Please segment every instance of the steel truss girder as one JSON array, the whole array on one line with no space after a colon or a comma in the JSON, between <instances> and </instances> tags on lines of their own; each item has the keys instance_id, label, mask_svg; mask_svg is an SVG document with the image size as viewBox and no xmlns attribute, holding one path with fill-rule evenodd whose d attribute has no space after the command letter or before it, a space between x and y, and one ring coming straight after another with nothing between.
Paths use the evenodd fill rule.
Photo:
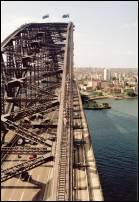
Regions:
<instances>
[{"instance_id":1,"label":"steel truss girder","mask_svg":"<svg viewBox=\"0 0 139 202\"><path fill-rule=\"evenodd\" d=\"M7 127L11 130L12 130L18 135L22 137L30 140L34 142L42 144L48 147L51 147L52 146L52 142L49 140L47 140L42 137L38 136L38 134L28 131L27 129L21 126L16 125L15 123L9 120L8 119L5 123Z\"/></svg>"},{"instance_id":2,"label":"steel truss girder","mask_svg":"<svg viewBox=\"0 0 139 202\"><path fill-rule=\"evenodd\" d=\"M34 154L41 154L46 153L51 151L51 150L45 147L29 147L25 146L27 147L19 146L16 146L12 147L2 147L1 150L2 153L11 154L16 154L14 155L19 154L24 154L22 155L26 154L27 155L32 154L36 153Z\"/></svg>"},{"instance_id":3,"label":"steel truss girder","mask_svg":"<svg viewBox=\"0 0 139 202\"><path fill-rule=\"evenodd\" d=\"M10 115L10 119L17 120L18 120L25 117L30 116L36 113L40 113L40 112L50 108L52 108L60 104L59 103L58 101L54 101L48 104L42 104L44 105L40 104L36 106L33 106L28 109L24 109L17 112L12 112Z\"/></svg>"},{"instance_id":4,"label":"steel truss girder","mask_svg":"<svg viewBox=\"0 0 139 202\"><path fill-rule=\"evenodd\" d=\"M20 174L25 171L28 171L43 164L44 163L54 160L52 159L54 158L51 153L46 153L48 154L45 154L39 157L32 160L27 161L25 162L12 167L1 171L1 182L3 182L11 178Z\"/></svg>"},{"instance_id":5,"label":"steel truss girder","mask_svg":"<svg viewBox=\"0 0 139 202\"><path fill-rule=\"evenodd\" d=\"M8 89L12 92L11 96L21 104L17 112L14 111L14 107L17 103L8 103L8 105L5 112L10 114L10 120L7 120L5 123L8 127L22 137L30 140L44 145L50 149L52 146L52 141L43 138L39 136L35 133L31 132L22 126L18 126L13 122L21 119L25 117L29 117L36 113L44 113L52 110L59 107L59 102L57 101L46 104L45 105L43 101L41 105L40 102L41 96L51 98L58 98L53 92L58 88L60 89L61 85L62 77L64 69L65 51L65 47L67 46L65 39L67 39L67 23L45 23L39 24L33 23L26 25L21 27L9 36L2 44L2 54L8 57L7 61L4 61L3 71L2 75L5 81L5 87L7 82L12 80L12 77L19 78L26 78L24 83L17 87L15 86ZM53 159L51 154L45 156L39 157L35 159L2 171L2 182L21 173L28 170L40 165L45 162ZM56 83L57 86L53 88L52 86L44 87L46 89L41 89L40 81L45 80L47 84ZM25 106L27 100L31 100L30 106ZM25 153L23 148L19 150ZM35 96L32 94L35 90ZM3 95L3 104L5 97ZM36 97L36 101L32 100ZM13 147L11 151L15 151ZM17 91L19 93L14 93ZM3 114L5 113L3 109ZM49 124L46 125L49 127Z\"/></svg>"},{"instance_id":6,"label":"steel truss girder","mask_svg":"<svg viewBox=\"0 0 139 202\"><path fill-rule=\"evenodd\" d=\"M25 98L11 97L4 98L4 101L11 102L16 102L14 103L18 102L22 102L20 101L25 102L30 102L28 101L32 102L35 101L33 102L37 101L35 102L41 102L52 101L57 98L49 98L47 94L47 96L34 98Z\"/></svg>"},{"instance_id":7,"label":"steel truss girder","mask_svg":"<svg viewBox=\"0 0 139 202\"><path fill-rule=\"evenodd\" d=\"M42 25L43 24L31 24L23 26L10 35L2 44L2 54L6 54L10 56L9 61L11 62L7 64L5 65L6 75L9 72L15 72L15 74L17 70L18 78L24 73L28 71L34 71L34 70L40 74L39 79L44 77L44 76L48 78L48 77L57 79L56 77L61 74L63 70L59 68L62 65L64 57L64 53L65 41L66 37L62 35L67 33L67 23L53 24L48 24L50 23ZM29 65L34 61L37 61L35 69L32 69L35 67ZM32 76L27 77L28 79L32 79L34 80L36 76L34 74L33 78ZM36 51L39 44L40 48L39 52L34 52L36 47ZM49 66L43 66L41 65L46 62L48 62ZM43 47L43 43L47 43L47 46ZM22 94L22 89L24 88L20 88L21 93L20 91L19 95ZM41 72L41 71L45 72L42 75L38 72ZM51 65L51 61L53 61L53 65ZM30 89L31 87L31 83L29 83ZM25 65L26 63L28 67L23 66ZM30 52L31 50L32 54L30 56ZM50 55L51 59L48 59ZM11 92L14 89L10 89ZM6 68L6 67L8 64L8 68ZM21 103L23 103L22 101L21 99ZM14 44L15 41L15 46Z\"/></svg>"}]
</instances>

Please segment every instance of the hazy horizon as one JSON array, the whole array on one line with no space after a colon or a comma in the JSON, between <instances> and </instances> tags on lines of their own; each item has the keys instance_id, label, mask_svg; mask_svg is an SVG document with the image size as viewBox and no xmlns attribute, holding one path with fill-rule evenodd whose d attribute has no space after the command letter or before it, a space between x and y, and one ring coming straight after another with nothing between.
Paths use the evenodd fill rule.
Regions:
<instances>
[{"instance_id":1,"label":"hazy horizon","mask_svg":"<svg viewBox=\"0 0 139 202\"><path fill-rule=\"evenodd\" d=\"M88 66L84 67L86 66L74 66L74 68L96 68L100 69L98 68L102 69L106 68L107 69L137 69L138 71L138 67L100 67Z\"/></svg>"},{"instance_id":2,"label":"hazy horizon","mask_svg":"<svg viewBox=\"0 0 139 202\"><path fill-rule=\"evenodd\" d=\"M18 1L1 1L1 8L2 12L1 17L2 17L1 24L2 31L1 32L1 39L3 40L12 32L18 27L25 23L34 22L66 22L71 21L75 24L74 41L74 67L80 67L89 66L116 68L138 68L138 1L95 1L91 2L87 1L68 1L64 2L60 1ZM62 15L68 13L69 13L71 19L62 19ZM50 18L43 20L42 16L48 13L50 16Z\"/></svg>"}]
</instances>

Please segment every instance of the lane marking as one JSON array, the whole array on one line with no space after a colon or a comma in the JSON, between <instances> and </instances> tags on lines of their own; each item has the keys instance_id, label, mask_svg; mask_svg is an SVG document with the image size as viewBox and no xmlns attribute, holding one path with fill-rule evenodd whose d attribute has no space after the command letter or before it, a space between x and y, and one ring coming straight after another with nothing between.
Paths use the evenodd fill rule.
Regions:
<instances>
[{"instance_id":1,"label":"lane marking","mask_svg":"<svg viewBox=\"0 0 139 202\"><path fill-rule=\"evenodd\" d=\"M19 200L20 201L22 201L23 196L25 192L23 192Z\"/></svg>"}]
</instances>

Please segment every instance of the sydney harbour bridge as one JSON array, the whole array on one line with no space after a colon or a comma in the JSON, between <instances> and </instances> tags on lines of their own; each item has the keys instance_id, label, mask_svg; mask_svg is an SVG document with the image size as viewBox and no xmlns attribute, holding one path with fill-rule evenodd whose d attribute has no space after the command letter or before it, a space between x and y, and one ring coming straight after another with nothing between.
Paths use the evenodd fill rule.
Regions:
<instances>
[{"instance_id":1,"label":"sydney harbour bridge","mask_svg":"<svg viewBox=\"0 0 139 202\"><path fill-rule=\"evenodd\" d=\"M1 139L1 196L2 201L9 201L13 200L18 201L53 201L103 201L103 196L96 164L86 119L83 109L77 83L74 75L73 62L74 44L73 40L74 24L70 22L68 23L32 23L23 25L8 36L1 44Z\"/></svg>"}]
</instances>

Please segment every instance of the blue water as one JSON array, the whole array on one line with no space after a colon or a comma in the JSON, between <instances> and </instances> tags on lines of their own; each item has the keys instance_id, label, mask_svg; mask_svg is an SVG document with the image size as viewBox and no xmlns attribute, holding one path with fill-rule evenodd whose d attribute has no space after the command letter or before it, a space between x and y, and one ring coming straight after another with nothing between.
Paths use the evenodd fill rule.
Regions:
<instances>
[{"instance_id":1,"label":"blue water","mask_svg":"<svg viewBox=\"0 0 139 202\"><path fill-rule=\"evenodd\" d=\"M97 102L107 102L111 105L112 109L102 110L87 110L85 111L91 136L92 136L92 142L97 164L104 196L104 200L111 201L124 201L137 200L137 172L138 134L138 99L126 100L116 100L104 99Z\"/></svg>"}]
</instances>

